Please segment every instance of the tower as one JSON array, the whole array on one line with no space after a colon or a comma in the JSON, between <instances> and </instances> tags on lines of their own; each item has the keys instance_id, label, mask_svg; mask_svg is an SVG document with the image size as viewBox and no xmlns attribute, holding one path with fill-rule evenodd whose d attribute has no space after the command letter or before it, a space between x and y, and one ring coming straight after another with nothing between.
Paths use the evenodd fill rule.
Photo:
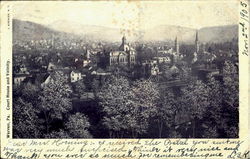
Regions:
<instances>
[{"instance_id":1,"label":"tower","mask_svg":"<svg viewBox=\"0 0 250 159\"><path fill-rule=\"evenodd\" d=\"M119 48L120 51L129 51L129 45L127 43L125 35L122 37L122 43Z\"/></svg>"},{"instance_id":2,"label":"tower","mask_svg":"<svg viewBox=\"0 0 250 159\"><path fill-rule=\"evenodd\" d=\"M175 44L175 50L178 55L179 53L179 44L177 36L176 35Z\"/></svg>"},{"instance_id":3,"label":"tower","mask_svg":"<svg viewBox=\"0 0 250 159\"><path fill-rule=\"evenodd\" d=\"M85 56L85 60L89 60L90 58L90 51L86 48Z\"/></svg>"},{"instance_id":4,"label":"tower","mask_svg":"<svg viewBox=\"0 0 250 159\"><path fill-rule=\"evenodd\" d=\"M126 39L125 34L122 38L122 44L125 45L126 43Z\"/></svg>"},{"instance_id":5,"label":"tower","mask_svg":"<svg viewBox=\"0 0 250 159\"><path fill-rule=\"evenodd\" d=\"M196 32L195 45L195 50L197 54L199 51L199 46L198 33L198 29Z\"/></svg>"}]
</instances>

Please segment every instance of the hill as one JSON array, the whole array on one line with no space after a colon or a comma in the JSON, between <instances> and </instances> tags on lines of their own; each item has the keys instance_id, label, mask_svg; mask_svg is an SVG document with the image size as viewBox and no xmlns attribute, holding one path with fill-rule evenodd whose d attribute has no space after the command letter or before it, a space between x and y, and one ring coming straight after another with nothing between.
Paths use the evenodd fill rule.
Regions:
<instances>
[{"instance_id":1,"label":"hill","mask_svg":"<svg viewBox=\"0 0 250 159\"><path fill-rule=\"evenodd\" d=\"M78 38L75 35L63 32L57 31L43 25L32 22L27 21L23 21L15 19L13 19L13 40L16 41L27 41L34 40L51 39L54 35L54 38L68 39L69 38Z\"/></svg>"},{"instance_id":2,"label":"hill","mask_svg":"<svg viewBox=\"0 0 250 159\"><path fill-rule=\"evenodd\" d=\"M99 40L104 41L115 42L120 41L123 34L121 30L116 28L112 28L100 26L88 25L83 25L76 23L64 21L58 21L46 26L39 24L27 21L21 21L14 18L13 23L14 40L20 40L24 41L29 40L49 39L53 36L59 37L64 39L73 38L79 38L87 40ZM139 40L146 41L161 41L174 40L177 35L180 42L189 43L193 43L195 39L196 30L192 28L183 27L179 26L167 25L161 25L147 30L135 31L135 34L128 36L128 40L131 41ZM199 41L207 43L208 42L216 42L214 43L225 42L231 40L238 37L238 25L228 25L226 26L206 27L198 30L199 36Z\"/></svg>"}]
</instances>

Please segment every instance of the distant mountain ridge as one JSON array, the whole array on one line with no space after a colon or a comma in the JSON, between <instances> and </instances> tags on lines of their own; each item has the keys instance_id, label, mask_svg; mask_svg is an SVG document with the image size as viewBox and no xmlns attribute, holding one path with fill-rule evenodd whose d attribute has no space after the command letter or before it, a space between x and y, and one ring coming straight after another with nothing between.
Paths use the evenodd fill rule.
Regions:
<instances>
[{"instance_id":1,"label":"distant mountain ridge","mask_svg":"<svg viewBox=\"0 0 250 159\"><path fill-rule=\"evenodd\" d=\"M228 26L223 26L207 27L201 28L199 31L199 39L200 41L209 42L216 42L214 43L229 41L233 39L234 38L238 38L238 25L226 25Z\"/></svg>"},{"instance_id":2,"label":"distant mountain ridge","mask_svg":"<svg viewBox=\"0 0 250 159\"><path fill-rule=\"evenodd\" d=\"M47 26L28 21L24 21L13 19L13 24L14 40L24 40L22 41L31 40L48 39L55 36L67 39L68 38L83 38L88 39L105 41L114 42L120 41L123 34L121 30L116 28L110 28L101 26L83 25L76 23L69 23L62 21L58 21ZM195 39L196 29L178 26L168 25L161 25L148 30L136 31L131 35L127 37L128 41L134 41L138 40L147 41L159 41L174 40L177 35L180 42L189 43L193 43ZM223 42L229 41L233 39L238 37L238 25L227 25L225 26L205 27L198 30L199 37L199 41L203 43L212 42L218 43Z\"/></svg>"},{"instance_id":3,"label":"distant mountain ridge","mask_svg":"<svg viewBox=\"0 0 250 159\"><path fill-rule=\"evenodd\" d=\"M77 36L69 33L67 33L58 31L50 28L43 25L28 21L23 21L15 19L13 19L13 40L16 41L24 41L37 40L50 39L54 36L55 37L66 38L75 37Z\"/></svg>"}]
</instances>

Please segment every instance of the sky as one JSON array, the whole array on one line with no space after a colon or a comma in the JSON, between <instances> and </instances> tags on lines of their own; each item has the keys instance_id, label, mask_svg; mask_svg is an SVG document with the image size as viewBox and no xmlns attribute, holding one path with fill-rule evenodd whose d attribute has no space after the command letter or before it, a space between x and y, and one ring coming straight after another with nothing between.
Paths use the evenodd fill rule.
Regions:
<instances>
[{"instance_id":1,"label":"sky","mask_svg":"<svg viewBox=\"0 0 250 159\"><path fill-rule=\"evenodd\" d=\"M161 25L174 25L198 29L203 27L225 25L237 24L238 20L238 0L228 0L224 1L220 0L214 1L204 1L200 2L188 1L162 1L158 0L159 1L91 1L49 1L39 1L41 2L29 1L15 2L13 6L13 17L17 19L30 21L46 25L52 25L58 21L63 21L71 23L79 23L85 25L92 25L109 27L114 28L135 29L133 30L144 29L149 29Z\"/></svg>"}]
</instances>

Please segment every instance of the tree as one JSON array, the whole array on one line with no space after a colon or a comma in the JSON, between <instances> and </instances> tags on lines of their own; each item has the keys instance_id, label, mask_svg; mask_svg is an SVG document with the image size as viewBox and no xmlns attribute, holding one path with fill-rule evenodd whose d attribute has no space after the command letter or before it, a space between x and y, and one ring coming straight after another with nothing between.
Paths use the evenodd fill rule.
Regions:
<instances>
[{"instance_id":1,"label":"tree","mask_svg":"<svg viewBox=\"0 0 250 159\"><path fill-rule=\"evenodd\" d=\"M170 66L167 64L162 64L160 69L161 69L162 74L166 81L167 80L171 80L172 78L172 73L170 69Z\"/></svg>"},{"instance_id":2,"label":"tree","mask_svg":"<svg viewBox=\"0 0 250 159\"><path fill-rule=\"evenodd\" d=\"M170 90L162 90L160 96L160 100L157 106L156 123L157 121L158 133L160 139L162 136L162 130L164 125L165 125L169 128L173 126L174 125L175 115L178 109L176 104L176 100L175 100L173 92L169 89Z\"/></svg>"},{"instance_id":3,"label":"tree","mask_svg":"<svg viewBox=\"0 0 250 159\"><path fill-rule=\"evenodd\" d=\"M111 76L110 78L105 81L98 94L98 99L99 97L100 104L104 113L104 117L102 121L104 126L108 129L110 138L111 137L123 137L123 136L126 132L128 128L128 123L131 123L132 118L130 118L130 112L133 110L131 98L132 96L130 88L129 82L126 78L119 76Z\"/></svg>"},{"instance_id":4,"label":"tree","mask_svg":"<svg viewBox=\"0 0 250 159\"><path fill-rule=\"evenodd\" d=\"M74 88L75 92L79 95L80 98L81 96L86 90L85 84L84 84L83 80L80 80L74 83Z\"/></svg>"},{"instance_id":5,"label":"tree","mask_svg":"<svg viewBox=\"0 0 250 159\"><path fill-rule=\"evenodd\" d=\"M58 130L60 131L53 131L50 133L45 135L45 138L71 138L68 133L68 132L62 129Z\"/></svg>"},{"instance_id":6,"label":"tree","mask_svg":"<svg viewBox=\"0 0 250 159\"><path fill-rule=\"evenodd\" d=\"M136 122L136 124L132 126L131 124L132 133L132 137L137 137L139 133L140 134L141 134L145 133L148 127L149 120L157 111L157 103L159 99L159 92L158 88L156 84L149 80L137 80L137 81L133 83L132 91L133 99L132 97L133 105L133 109L131 112L132 117L133 117Z\"/></svg>"},{"instance_id":7,"label":"tree","mask_svg":"<svg viewBox=\"0 0 250 159\"><path fill-rule=\"evenodd\" d=\"M203 117L203 123L204 133L203 137L219 137L218 128L222 119L222 113L221 115L222 105L222 98L221 98L223 95L221 89L222 86L219 81L215 80L215 79L212 75L208 75L207 79L208 79L207 81L208 95L209 106L207 108Z\"/></svg>"},{"instance_id":8,"label":"tree","mask_svg":"<svg viewBox=\"0 0 250 159\"><path fill-rule=\"evenodd\" d=\"M224 88L223 86L224 101L229 107L236 108L237 110L238 106L238 102L239 84L238 71L235 65L229 61L226 61L223 68L223 82Z\"/></svg>"},{"instance_id":9,"label":"tree","mask_svg":"<svg viewBox=\"0 0 250 159\"><path fill-rule=\"evenodd\" d=\"M223 68L223 91L222 89L223 95L223 106L222 119L224 120L223 123L223 128L226 136L231 137L237 137L238 135L239 112L239 85L238 70L236 66L231 62L229 61L225 61ZM232 134L229 128L234 129L236 133Z\"/></svg>"},{"instance_id":10,"label":"tree","mask_svg":"<svg viewBox=\"0 0 250 159\"><path fill-rule=\"evenodd\" d=\"M40 136L41 134L39 123L39 120L37 114L37 110L33 107L31 103L25 101L21 98L19 97L18 99L14 99L13 102L13 130L14 137L21 138L36 138Z\"/></svg>"},{"instance_id":11,"label":"tree","mask_svg":"<svg viewBox=\"0 0 250 159\"><path fill-rule=\"evenodd\" d=\"M28 84L23 84L21 87L22 87L22 96L21 95L22 99L23 99L28 102L32 103L34 106L37 105L38 101L37 98L38 100L38 94L40 93L38 93L40 90L37 85L32 84L30 83L26 83ZM21 88L18 88L20 89L21 89Z\"/></svg>"},{"instance_id":12,"label":"tree","mask_svg":"<svg viewBox=\"0 0 250 159\"><path fill-rule=\"evenodd\" d=\"M201 136L204 138L217 138L218 136L218 132L216 126L212 126L212 125L206 129L207 130L203 132L205 133Z\"/></svg>"},{"instance_id":13,"label":"tree","mask_svg":"<svg viewBox=\"0 0 250 159\"><path fill-rule=\"evenodd\" d=\"M92 83L92 87L95 97L97 97L97 92L98 92L100 88L100 83L102 83L98 80L96 79L98 78L94 78Z\"/></svg>"},{"instance_id":14,"label":"tree","mask_svg":"<svg viewBox=\"0 0 250 159\"><path fill-rule=\"evenodd\" d=\"M92 137L89 132L88 130L90 126L90 124L87 117L80 113L76 113L76 114L70 116L68 122L64 125L66 125L66 129L68 130L70 137L77 138L90 138Z\"/></svg>"},{"instance_id":15,"label":"tree","mask_svg":"<svg viewBox=\"0 0 250 159\"><path fill-rule=\"evenodd\" d=\"M72 91L70 86L69 86L67 82L67 78L63 76L63 74L59 72L53 72L55 73L50 76L52 76L52 80L43 88L40 95L39 96L40 103L39 104L39 108L42 113L43 113L45 121L46 133L48 134L50 130L50 124L56 119L62 120L64 115L72 108L71 102L69 97Z\"/></svg>"},{"instance_id":16,"label":"tree","mask_svg":"<svg viewBox=\"0 0 250 159\"><path fill-rule=\"evenodd\" d=\"M148 128L149 123L149 119L153 117L157 110L156 108L159 97L159 92L156 84L155 84L149 80L140 80L136 81L131 85L127 79L121 76L111 76L111 78L106 81L100 91L98 95L100 102L102 108L104 113L104 117L102 120L104 126L108 129L110 137L122 137L126 136L135 138L146 133Z\"/></svg>"},{"instance_id":17,"label":"tree","mask_svg":"<svg viewBox=\"0 0 250 159\"><path fill-rule=\"evenodd\" d=\"M196 135L196 121L198 121L203 118L204 113L206 112L207 108L209 105L209 90L207 86L201 81L198 80L193 83L187 86L187 87L183 89L183 93L182 100L184 101L185 105L183 105L183 107L185 111L190 113L190 117L193 122L192 121L193 126L192 131L192 136L195 137Z\"/></svg>"}]
</instances>

